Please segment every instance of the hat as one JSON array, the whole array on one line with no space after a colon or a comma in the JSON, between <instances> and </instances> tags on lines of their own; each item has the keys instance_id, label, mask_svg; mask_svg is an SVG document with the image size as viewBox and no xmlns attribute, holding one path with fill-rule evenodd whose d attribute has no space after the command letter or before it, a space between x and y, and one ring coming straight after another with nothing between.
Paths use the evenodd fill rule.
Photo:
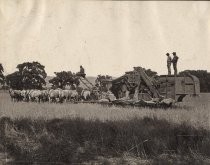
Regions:
<instances>
[{"instance_id":1,"label":"hat","mask_svg":"<svg viewBox=\"0 0 210 165\"><path fill-rule=\"evenodd\" d=\"M176 55L176 52L171 53L174 55Z\"/></svg>"},{"instance_id":2,"label":"hat","mask_svg":"<svg viewBox=\"0 0 210 165\"><path fill-rule=\"evenodd\" d=\"M167 53L166 53L167 56L171 54Z\"/></svg>"}]
</instances>

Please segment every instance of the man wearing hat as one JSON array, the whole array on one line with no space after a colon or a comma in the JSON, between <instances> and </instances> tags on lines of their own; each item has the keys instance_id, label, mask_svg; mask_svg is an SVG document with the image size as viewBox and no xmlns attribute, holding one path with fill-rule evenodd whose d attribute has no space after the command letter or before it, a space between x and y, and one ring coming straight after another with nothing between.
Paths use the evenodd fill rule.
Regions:
<instances>
[{"instance_id":1,"label":"man wearing hat","mask_svg":"<svg viewBox=\"0 0 210 165\"><path fill-rule=\"evenodd\" d=\"M178 58L179 58L176 54L176 52L171 53L173 54L173 58L172 61L174 70L174 74L176 77L177 73L177 66Z\"/></svg>"},{"instance_id":2,"label":"man wearing hat","mask_svg":"<svg viewBox=\"0 0 210 165\"><path fill-rule=\"evenodd\" d=\"M166 53L167 59L167 65L168 71L168 75L171 75L171 64L172 60L169 53Z\"/></svg>"}]
</instances>

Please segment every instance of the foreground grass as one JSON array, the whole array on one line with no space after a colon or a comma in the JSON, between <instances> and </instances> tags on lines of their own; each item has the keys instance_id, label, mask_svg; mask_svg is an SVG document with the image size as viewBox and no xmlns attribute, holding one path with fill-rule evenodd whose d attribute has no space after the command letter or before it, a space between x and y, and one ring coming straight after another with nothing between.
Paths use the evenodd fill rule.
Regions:
<instances>
[{"instance_id":1,"label":"foreground grass","mask_svg":"<svg viewBox=\"0 0 210 165\"><path fill-rule=\"evenodd\" d=\"M128 121L121 120L115 121L85 120L80 118L68 119L37 120L25 119L19 119L13 120L5 117L0 119L1 130L1 144L4 148L13 158L15 162L23 162L27 163L38 162L48 162L49 164L53 162L68 163L81 163L94 161L99 161L100 157L107 158L103 159L102 163L106 160L106 163L112 164L114 162L109 160L109 158L121 158L116 162L120 164L129 163L122 159L126 154L144 161L144 163L157 164L183 162L181 163L199 164L210 163L209 159L206 158L210 156L210 132L204 129L196 129L185 124L172 124L164 120L152 119L147 117L142 119L134 118Z\"/></svg>"}]
</instances>

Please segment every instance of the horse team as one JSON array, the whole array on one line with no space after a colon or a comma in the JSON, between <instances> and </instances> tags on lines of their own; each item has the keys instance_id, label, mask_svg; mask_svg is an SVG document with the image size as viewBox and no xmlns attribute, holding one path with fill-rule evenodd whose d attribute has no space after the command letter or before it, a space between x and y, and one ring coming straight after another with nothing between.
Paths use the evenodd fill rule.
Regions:
<instances>
[{"instance_id":1,"label":"horse team","mask_svg":"<svg viewBox=\"0 0 210 165\"><path fill-rule=\"evenodd\" d=\"M84 100L90 100L93 96L97 97L97 93L95 91L94 95L90 90L84 89L80 91L74 90L68 90L56 89L38 90L35 89L31 90L16 90L10 89L9 92L10 96L12 101L21 101L30 102L28 101L35 102L66 102Z\"/></svg>"}]
</instances>

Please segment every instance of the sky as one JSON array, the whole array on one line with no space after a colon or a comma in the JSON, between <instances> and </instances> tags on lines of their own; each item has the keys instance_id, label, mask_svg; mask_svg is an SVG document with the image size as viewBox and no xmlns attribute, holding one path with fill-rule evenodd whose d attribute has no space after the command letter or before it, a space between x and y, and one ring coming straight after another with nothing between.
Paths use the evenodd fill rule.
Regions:
<instances>
[{"instance_id":1,"label":"sky","mask_svg":"<svg viewBox=\"0 0 210 165\"><path fill-rule=\"evenodd\" d=\"M75 72L79 71L79 66L83 65L88 76L96 76L99 74L107 74L113 76L121 76L127 71L133 70L133 66L140 66L151 69L158 72L158 74L167 74L166 57L167 52L171 53L175 51L179 57L178 66L178 71L182 71L188 69L201 69L210 71L210 2L206 1L201 2L195 1L134 1L130 2L126 1L79 1L57 0L0 0L0 63L4 65L6 75L15 71L18 63L37 61L44 65L47 74L52 76L54 72L63 71L70 71Z\"/></svg>"}]
</instances>

